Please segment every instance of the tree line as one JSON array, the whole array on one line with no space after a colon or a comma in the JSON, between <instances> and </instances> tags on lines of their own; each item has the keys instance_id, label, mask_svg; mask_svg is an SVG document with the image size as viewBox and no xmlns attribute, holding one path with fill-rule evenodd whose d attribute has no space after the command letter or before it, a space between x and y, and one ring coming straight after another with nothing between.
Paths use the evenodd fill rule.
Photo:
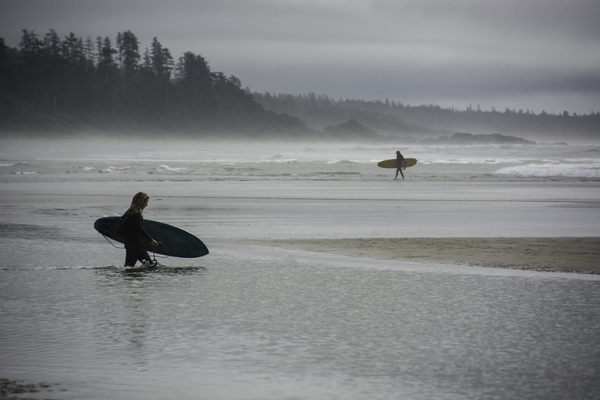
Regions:
<instances>
[{"instance_id":1,"label":"tree line","mask_svg":"<svg viewBox=\"0 0 600 400\"><path fill-rule=\"evenodd\" d=\"M302 94L279 94L267 93L254 93L254 97L265 109L280 113L285 113L299 118L306 122L311 128L320 129L326 125L339 124L350 119L354 119L382 134L389 135L410 135L415 136L436 134L441 131L452 132L471 132L481 134L501 133L506 134L532 134L554 140L563 137L572 137L578 139L600 140L600 112L591 111L588 115L565 112L553 114L542 111L538 114L530 110L512 110L507 107L501 112L493 108L487 112L478 107L469 106L465 109L447 108L431 104L415 106L405 105L399 102L386 100L371 101L356 99L334 99L326 95L318 95L314 93Z\"/></svg>"},{"instance_id":2,"label":"tree line","mask_svg":"<svg viewBox=\"0 0 600 400\"><path fill-rule=\"evenodd\" d=\"M325 95L253 93L243 88L239 79L232 75L212 71L206 58L188 51L176 60L155 36L149 46L141 50L139 40L131 31L119 32L114 41L109 37L81 38L72 33L62 38L52 29L42 37L24 28L19 46L11 49L0 37L0 131L55 130L79 131L88 128L105 131L140 131L206 133L236 133L247 136L267 134L290 135L296 137L321 135L328 126L341 125L353 120L384 135L431 135L443 132L505 133L512 134L535 133L555 137L567 135L588 139L600 139L600 112L580 115L564 112L560 114L535 113L529 110L482 111L479 107L462 110L431 105L412 106L393 101L371 101L351 99L335 100Z\"/></svg>"},{"instance_id":3,"label":"tree line","mask_svg":"<svg viewBox=\"0 0 600 400\"><path fill-rule=\"evenodd\" d=\"M18 48L9 48L0 37L0 88L4 105L25 114L22 105L26 104L31 114L39 115L40 111L53 117L62 116L63 120L72 118L77 126L86 125L106 130L118 130L126 126L133 129L212 131L250 130L256 133L267 130L280 131L287 129L309 131L301 122L289 117L265 111L242 86L239 78L212 71L205 57L187 51L175 61L168 48L162 46L155 36L150 45L141 52L139 39L130 31L118 32L115 43L108 37L84 40L72 33L62 38L52 29L42 37L24 28ZM21 122L13 116L11 125L17 125ZM6 114L2 119L11 120Z\"/></svg>"}]
</instances>

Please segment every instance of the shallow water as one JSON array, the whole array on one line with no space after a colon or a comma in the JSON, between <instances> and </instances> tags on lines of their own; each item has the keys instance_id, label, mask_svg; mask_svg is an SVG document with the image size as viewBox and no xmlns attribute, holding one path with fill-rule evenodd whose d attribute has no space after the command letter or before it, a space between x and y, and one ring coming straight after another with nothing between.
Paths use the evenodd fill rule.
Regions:
<instances>
[{"instance_id":1,"label":"shallow water","mask_svg":"<svg viewBox=\"0 0 600 400\"><path fill-rule=\"evenodd\" d=\"M550 274L462 267L458 270L444 266L359 260L340 256L318 256L289 251L214 245L212 255L189 266L163 267L151 272L127 273L116 267L80 268L3 269L0 335L4 346L0 373L35 381L58 382L67 390L59 398L413 398L418 399L473 398L594 398L600 394L597 372L600 365L600 350L596 340L600 331L600 277L569 274Z\"/></svg>"},{"instance_id":2,"label":"shallow water","mask_svg":"<svg viewBox=\"0 0 600 400\"><path fill-rule=\"evenodd\" d=\"M226 144L173 146L164 142L139 144L131 156L121 144L45 143L25 146L14 142L3 145L0 155L0 239L5 249L0 264L0 377L36 382L56 382L63 391L34 394L30 397L139 399L154 398L262 399L369 398L432 399L552 398L589 399L600 397L600 346L600 277L350 258L338 255L229 244L228 239L256 238L600 236L600 186L597 174L600 157L596 146L537 146L413 147L403 151L406 157L417 157L422 163L406 170L406 181L392 181L394 171L378 169L372 162L393 156L394 148L381 146ZM140 189L152 196L145 216L182 227L203 239L212 253L200 259L158 258L164 266L154 271L127 273L121 267L125 252L109 244L91 228L96 217L124 212L133 194Z\"/></svg>"}]
</instances>

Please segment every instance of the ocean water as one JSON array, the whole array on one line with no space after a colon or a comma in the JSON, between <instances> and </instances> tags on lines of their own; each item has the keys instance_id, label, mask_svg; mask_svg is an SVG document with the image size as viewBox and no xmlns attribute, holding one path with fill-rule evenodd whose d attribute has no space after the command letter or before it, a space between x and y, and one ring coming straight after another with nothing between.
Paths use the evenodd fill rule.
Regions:
<instances>
[{"instance_id":1,"label":"ocean water","mask_svg":"<svg viewBox=\"0 0 600 400\"><path fill-rule=\"evenodd\" d=\"M379 260L239 244L241 239L384 237L521 237L600 236L600 146L589 145L543 144L532 146L395 146L382 144L167 141L2 141L0 148L0 237L3 248L0 266L0 377L33 383L50 382L52 389L26 395L33 398L190 399L592 399L600 397L600 276L533 272ZM93 222L102 216L124 213L134 193L141 190L152 196L145 217L176 225L199 236L212 252L200 259L158 258L163 266L153 271L132 273L123 271L124 250L93 231ZM405 171L406 180L392 180L396 171L377 168L376 162L393 156L397 149L419 163Z\"/></svg>"}]
</instances>

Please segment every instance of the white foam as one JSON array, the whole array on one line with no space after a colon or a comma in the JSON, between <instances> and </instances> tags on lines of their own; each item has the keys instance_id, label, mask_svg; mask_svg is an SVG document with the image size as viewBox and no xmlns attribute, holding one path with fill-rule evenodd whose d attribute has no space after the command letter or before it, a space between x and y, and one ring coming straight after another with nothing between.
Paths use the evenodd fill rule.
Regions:
<instances>
[{"instance_id":1,"label":"white foam","mask_svg":"<svg viewBox=\"0 0 600 400\"><path fill-rule=\"evenodd\" d=\"M101 173L118 173L127 172L130 168L129 166L121 167L110 166L106 168L100 170Z\"/></svg>"},{"instance_id":2,"label":"white foam","mask_svg":"<svg viewBox=\"0 0 600 400\"><path fill-rule=\"evenodd\" d=\"M173 172L177 173L186 172L190 172L191 170L190 168L184 167L175 167L173 168L163 164L163 165L158 166L156 170L158 172Z\"/></svg>"},{"instance_id":3,"label":"white foam","mask_svg":"<svg viewBox=\"0 0 600 400\"><path fill-rule=\"evenodd\" d=\"M456 158L454 159L422 159L417 162L424 165L441 164L459 164L463 165L470 164L497 164L520 163L524 161L520 159L489 158Z\"/></svg>"},{"instance_id":4,"label":"white foam","mask_svg":"<svg viewBox=\"0 0 600 400\"><path fill-rule=\"evenodd\" d=\"M600 163L545 163L543 164L532 164L521 166L516 166L503 168L495 172L495 174L510 175L521 177L562 177L585 178L600 178Z\"/></svg>"}]
</instances>

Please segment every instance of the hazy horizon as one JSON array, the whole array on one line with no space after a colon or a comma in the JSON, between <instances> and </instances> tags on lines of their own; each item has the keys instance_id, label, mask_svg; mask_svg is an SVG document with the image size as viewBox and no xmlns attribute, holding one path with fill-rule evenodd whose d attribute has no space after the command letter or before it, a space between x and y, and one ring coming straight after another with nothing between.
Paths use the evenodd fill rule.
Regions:
<instances>
[{"instance_id":1,"label":"hazy horizon","mask_svg":"<svg viewBox=\"0 0 600 400\"><path fill-rule=\"evenodd\" d=\"M485 110L511 108L558 114L564 111L581 114L600 111L600 29L597 23L600 12L600 2L585 0L568 2L536 0L524 3L519 1L487 2L465 0L458 2L430 1L356 1L352 0L279 2L271 0L188 1L182 0L171 2L128 0L116 2L53 0L2 0L0 18L0 35L9 47L17 47L24 29L33 30L42 38L52 28L63 38L71 32L83 38L110 37L113 43L117 33L129 30L138 37L141 54L155 36L170 51L175 61L186 51L204 56L213 70L238 77L250 91L293 94L312 93L338 98L396 101L408 105L432 104L463 109L470 105Z\"/></svg>"}]
</instances>

